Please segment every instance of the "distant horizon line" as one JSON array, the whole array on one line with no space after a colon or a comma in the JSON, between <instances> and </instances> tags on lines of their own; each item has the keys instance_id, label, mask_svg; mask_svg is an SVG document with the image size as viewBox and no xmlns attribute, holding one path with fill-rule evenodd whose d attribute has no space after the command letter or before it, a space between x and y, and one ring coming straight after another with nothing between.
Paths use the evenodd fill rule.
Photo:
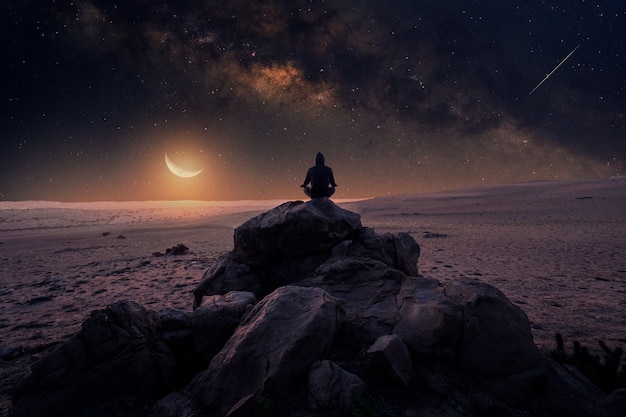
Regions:
<instances>
[{"instance_id":1,"label":"distant horizon line","mask_svg":"<svg viewBox=\"0 0 626 417\"><path fill-rule=\"evenodd\" d=\"M49 200L39 199L17 200L4 200L0 199L0 205L4 204L31 203L64 204L81 204L140 203L144 204L151 203L170 203L168 204L194 203L199 205L208 203L232 205L240 205L243 203L260 203L298 201L307 201L308 198L275 198L271 199L242 199L220 200L180 199L176 200L166 199L126 200L110 199L112 200ZM565 180L555 179L541 179L517 182L455 187L448 188L437 191L413 192L401 192L392 194L364 197L342 198L331 198L332 201L339 202L350 202L397 196L431 194L445 193L453 191L495 188L518 185L524 185L544 183L580 183L610 180L618 180L626 178L626 175L617 175L609 177Z\"/></svg>"},{"instance_id":2,"label":"distant horizon line","mask_svg":"<svg viewBox=\"0 0 626 417\"><path fill-rule=\"evenodd\" d=\"M0 200L0 210L5 209L21 209L66 208L74 206L78 208L101 209L112 208L116 206L126 206L130 208L134 206L138 206L160 208L201 208L218 207L222 206L229 207L235 207L250 206L250 208L255 208L279 205L291 201L308 201L308 199L277 199L255 200L250 199L246 200L189 200L110 200L76 201L34 200ZM369 198L331 199L335 202L339 204L367 200L374 198Z\"/></svg>"}]
</instances>

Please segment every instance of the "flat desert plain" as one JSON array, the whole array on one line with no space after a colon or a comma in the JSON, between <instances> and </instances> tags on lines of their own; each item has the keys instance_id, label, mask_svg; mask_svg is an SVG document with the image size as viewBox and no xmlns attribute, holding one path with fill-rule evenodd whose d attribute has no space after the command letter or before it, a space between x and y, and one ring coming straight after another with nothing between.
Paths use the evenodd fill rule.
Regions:
<instances>
[{"instance_id":1,"label":"flat desert plain","mask_svg":"<svg viewBox=\"0 0 626 417\"><path fill-rule=\"evenodd\" d=\"M564 336L568 350L576 339L596 354L601 354L597 341L602 340L611 348L626 347L626 176L597 180L575 181L543 181L423 194L410 194L351 201L335 200L339 206L361 214L363 225L381 233L409 232L421 246L419 274L445 281L468 277L493 284L528 315L536 344L547 352L555 347L554 336L558 332ZM193 297L191 292L217 256L232 249L234 228L256 215L285 201L206 202L201 201L60 203L56 202L0 202L0 353L0 415L6 415L10 406L10 390L29 370L30 365L76 333L91 311L123 299L137 301L153 311L168 307L191 312ZM182 255L166 254L166 250L181 244L190 249Z\"/></svg>"}]
</instances>

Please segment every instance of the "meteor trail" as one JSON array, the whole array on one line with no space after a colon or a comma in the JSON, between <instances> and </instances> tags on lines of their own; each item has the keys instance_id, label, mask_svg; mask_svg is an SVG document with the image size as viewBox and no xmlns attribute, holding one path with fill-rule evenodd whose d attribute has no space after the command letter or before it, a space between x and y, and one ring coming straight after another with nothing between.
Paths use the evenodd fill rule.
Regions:
<instances>
[{"instance_id":1,"label":"meteor trail","mask_svg":"<svg viewBox=\"0 0 626 417\"><path fill-rule=\"evenodd\" d=\"M529 96L543 84L555 71L557 71L560 66L578 49L580 45L578 45L548 74L547 74L545 78L530 91Z\"/></svg>"}]
</instances>

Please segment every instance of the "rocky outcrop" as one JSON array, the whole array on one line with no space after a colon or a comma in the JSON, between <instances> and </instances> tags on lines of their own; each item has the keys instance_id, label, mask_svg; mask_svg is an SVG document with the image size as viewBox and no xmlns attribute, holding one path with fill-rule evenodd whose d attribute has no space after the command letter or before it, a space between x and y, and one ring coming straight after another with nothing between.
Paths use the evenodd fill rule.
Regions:
<instances>
[{"instance_id":1,"label":"rocky outcrop","mask_svg":"<svg viewBox=\"0 0 626 417\"><path fill-rule=\"evenodd\" d=\"M113 409L123 409L131 402L134 409L147 407L181 383L182 374L171 349L161 338L161 321L159 315L133 302L119 302L106 309L92 312L90 317L83 323L81 331L53 353L33 365L30 374L17 388L12 415L21 417L79 415Z\"/></svg>"},{"instance_id":2,"label":"rocky outcrop","mask_svg":"<svg viewBox=\"0 0 626 417\"><path fill-rule=\"evenodd\" d=\"M380 235L361 225L359 216L340 208L327 198L306 202L289 202L250 220L235 230L233 251L223 256L205 273L195 292L192 312L167 310L158 315L132 303L120 303L95 314L85 323L83 331L54 354L33 367L33 373L18 389L13 417L36 415L46 407L68 406L55 415L79 416L72 410L83 410L91 403L76 398L87 391L104 392L107 399L135 397L152 406L151 417L203 416L208 417L265 415L282 416L339 416L351 414L376 415L376 404L391 404L398 415L447 416L617 416L613 410L621 409L623 395L612 396L610 407L601 391L586 390L579 379L566 378L562 368L548 362L533 343L527 316L495 288L476 280L457 278L444 283L418 275L419 246L408 233ZM139 384L137 375L150 376L150 383ZM129 415L146 415L145 408L135 408ZM90 410L94 416L105 416L95 406L92 402ZM116 311L114 331L108 318ZM111 382L113 373L125 383ZM40 400L44 405L30 405Z\"/></svg>"},{"instance_id":3,"label":"rocky outcrop","mask_svg":"<svg viewBox=\"0 0 626 417\"><path fill-rule=\"evenodd\" d=\"M230 291L251 291L260 299L279 287L298 282L309 276L323 263L335 257L365 258L379 261L388 267L396 269L408 275L417 275L417 264L420 248L407 233L378 235L370 229L362 227L359 215L340 208L330 200L321 197L305 203L301 201L285 203L248 221L235 229L233 251L222 257L204 274L200 283L194 291L194 308L199 307L205 295L224 294Z\"/></svg>"}]
</instances>

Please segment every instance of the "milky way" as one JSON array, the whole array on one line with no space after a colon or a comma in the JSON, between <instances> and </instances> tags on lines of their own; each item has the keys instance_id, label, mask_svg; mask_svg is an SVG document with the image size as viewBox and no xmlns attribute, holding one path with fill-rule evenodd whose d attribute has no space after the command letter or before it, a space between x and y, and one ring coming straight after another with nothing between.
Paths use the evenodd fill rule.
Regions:
<instances>
[{"instance_id":1,"label":"milky way","mask_svg":"<svg viewBox=\"0 0 626 417\"><path fill-rule=\"evenodd\" d=\"M324 152L339 184L336 197L345 198L419 192L474 185L533 180L602 177L625 174L626 9L622 1L573 1L563 6L543 1L509 2L284 0L280 1L87 1L4 1L0 7L3 50L0 199L97 200L194 199L198 200L304 198L298 186L318 150ZM173 176L164 163L165 152L179 161L206 167L198 177L183 179ZM579 49L530 96L529 92L579 44Z\"/></svg>"}]
</instances>

